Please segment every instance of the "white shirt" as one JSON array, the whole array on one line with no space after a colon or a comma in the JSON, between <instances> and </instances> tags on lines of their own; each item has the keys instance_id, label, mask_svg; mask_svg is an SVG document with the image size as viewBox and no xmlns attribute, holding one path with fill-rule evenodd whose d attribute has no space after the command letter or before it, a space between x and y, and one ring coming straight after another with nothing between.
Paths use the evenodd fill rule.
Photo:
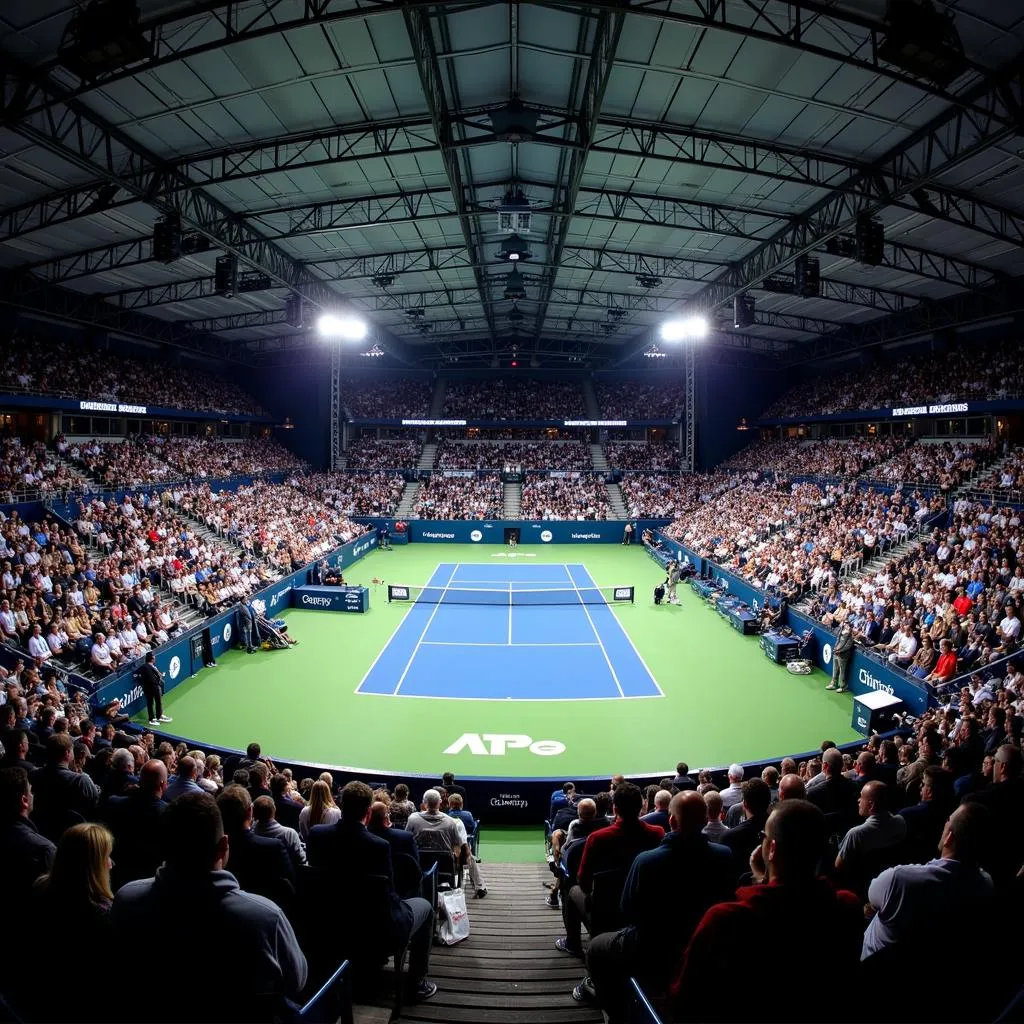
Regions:
<instances>
[{"instance_id":1,"label":"white shirt","mask_svg":"<svg viewBox=\"0 0 1024 1024\"><path fill-rule=\"evenodd\" d=\"M94 643L91 649L91 655L94 662L103 666L108 666L111 662L111 655L109 647L104 643Z\"/></svg>"},{"instance_id":2,"label":"white shirt","mask_svg":"<svg viewBox=\"0 0 1024 1024\"><path fill-rule=\"evenodd\" d=\"M918 646L916 638L911 635L904 634L900 634L897 649L898 657L905 658L912 658L916 653Z\"/></svg>"},{"instance_id":3,"label":"white shirt","mask_svg":"<svg viewBox=\"0 0 1024 1024\"><path fill-rule=\"evenodd\" d=\"M44 637L34 635L29 638L28 643L28 649L31 655L35 658L45 659L50 657L52 653Z\"/></svg>"},{"instance_id":4,"label":"white shirt","mask_svg":"<svg viewBox=\"0 0 1024 1024\"><path fill-rule=\"evenodd\" d=\"M1008 639L1016 639L1020 636L1021 625L1020 620L1016 617L1007 616L999 623L999 630L1001 634Z\"/></svg>"}]
</instances>

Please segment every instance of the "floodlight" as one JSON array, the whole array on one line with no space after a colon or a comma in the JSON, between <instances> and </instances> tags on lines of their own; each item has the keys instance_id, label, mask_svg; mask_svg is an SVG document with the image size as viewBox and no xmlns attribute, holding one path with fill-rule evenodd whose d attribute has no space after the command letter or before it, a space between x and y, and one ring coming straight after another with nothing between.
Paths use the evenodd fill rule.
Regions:
<instances>
[{"instance_id":1,"label":"floodlight","mask_svg":"<svg viewBox=\"0 0 1024 1024\"><path fill-rule=\"evenodd\" d=\"M660 337L665 342L672 343L703 340L707 336L709 328L708 320L701 316L691 316L685 318L667 321L660 326Z\"/></svg>"},{"instance_id":2,"label":"floodlight","mask_svg":"<svg viewBox=\"0 0 1024 1024\"><path fill-rule=\"evenodd\" d=\"M357 318L349 317L343 317L331 314L322 314L317 323L317 331L321 337L337 339L348 341L361 341L366 337L368 330L366 322Z\"/></svg>"}]
</instances>

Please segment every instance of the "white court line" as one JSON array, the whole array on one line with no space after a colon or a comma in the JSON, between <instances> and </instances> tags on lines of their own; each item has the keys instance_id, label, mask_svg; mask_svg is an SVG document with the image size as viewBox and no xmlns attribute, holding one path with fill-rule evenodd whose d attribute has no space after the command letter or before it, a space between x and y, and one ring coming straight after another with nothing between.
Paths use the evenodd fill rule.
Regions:
<instances>
[{"instance_id":1,"label":"white court line","mask_svg":"<svg viewBox=\"0 0 1024 1024\"><path fill-rule=\"evenodd\" d=\"M558 702L575 703L595 701L650 700L659 699L657 694L643 695L597 697L533 698L507 697L466 697L454 695L445 696L435 695L424 695L404 693L386 693L382 694L369 692L361 695L369 697L383 697L388 698L397 697L401 699L422 700L485 702L503 703L518 702L540 704L546 704Z\"/></svg>"},{"instance_id":2,"label":"white court line","mask_svg":"<svg viewBox=\"0 0 1024 1024\"><path fill-rule=\"evenodd\" d=\"M665 695L656 678L647 665L643 657L640 653L624 625L620 622L615 614L617 606L610 603L605 598L605 605L612 613L614 619L620 629L653 683L658 691L658 695L648 695L655 696L664 697ZM574 566L582 569L590 576L589 572L583 564L578 563Z\"/></svg>"},{"instance_id":3,"label":"white court line","mask_svg":"<svg viewBox=\"0 0 1024 1024\"><path fill-rule=\"evenodd\" d=\"M566 567L566 570L574 589L575 589L580 600L580 605L583 609L594 633L596 639L600 647L616 686L619 692L620 698L625 699L625 694L602 640L599 632L583 599L582 593Z\"/></svg>"},{"instance_id":4,"label":"white court line","mask_svg":"<svg viewBox=\"0 0 1024 1024\"><path fill-rule=\"evenodd\" d=\"M502 648L513 647L550 647L554 648L569 647L597 647L601 645L595 642L550 643L528 642L510 643L469 642L429 641L425 640L421 642L421 646L490 647Z\"/></svg>"},{"instance_id":5,"label":"white court line","mask_svg":"<svg viewBox=\"0 0 1024 1024\"><path fill-rule=\"evenodd\" d=\"M510 585L517 584L523 584L536 587L536 586L561 587L568 589L565 585L567 581L563 579L559 580L541 580L507 581ZM495 586L495 585L504 581L496 580L455 580L452 586L456 589L465 584L469 584L489 586L493 589L501 589Z\"/></svg>"},{"instance_id":6,"label":"white court line","mask_svg":"<svg viewBox=\"0 0 1024 1024\"><path fill-rule=\"evenodd\" d=\"M391 695L397 696L411 666L427 632L443 601L444 594L450 586L458 568L457 562L447 582L442 589L442 594L432 610L403 671Z\"/></svg>"},{"instance_id":7,"label":"white court line","mask_svg":"<svg viewBox=\"0 0 1024 1024\"><path fill-rule=\"evenodd\" d=\"M354 693L359 694L362 686L401 628L405 620L414 607L414 603L410 603L386 642L378 652L370 666L357 686ZM438 563L429 578L433 578L443 563Z\"/></svg>"},{"instance_id":8,"label":"white court line","mask_svg":"<svg viewBox=\"0 0 1024 1024\"><path fill-rule=\"evenodd\" d=\"M512 583L509 581L508 596L508 646L512 647L513 613L513 596Z\"/></svg>"}]
</instances>

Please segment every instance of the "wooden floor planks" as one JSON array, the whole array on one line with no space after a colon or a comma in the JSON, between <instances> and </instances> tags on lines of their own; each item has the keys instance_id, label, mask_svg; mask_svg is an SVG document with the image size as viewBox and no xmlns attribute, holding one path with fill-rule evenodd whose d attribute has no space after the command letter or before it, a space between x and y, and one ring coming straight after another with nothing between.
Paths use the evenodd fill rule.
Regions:
<instances>
[{"instance_id":1,"label":"wooden floor planks","mask_svg":"<svg viewBox=\"0 0 1024 1024\"><path fill-rule=\"evenodd\" d=\"M475 901L471 887L467 891L471 937L454 948L433 946L429 976L438 984L438 992L430 1001L404 1009L402 1021L461 1024L601 1024L601 1012L573 1001L570 990L585 974L584 964L557 951L553 943L563 933L560 913L543 905L551 875L543 864L487 864L488 897ZM356 1008L356 1024L383 1024L388 1018L390 991L388 976L380 990L380 999Z\"/></svg>"}]
</instances>

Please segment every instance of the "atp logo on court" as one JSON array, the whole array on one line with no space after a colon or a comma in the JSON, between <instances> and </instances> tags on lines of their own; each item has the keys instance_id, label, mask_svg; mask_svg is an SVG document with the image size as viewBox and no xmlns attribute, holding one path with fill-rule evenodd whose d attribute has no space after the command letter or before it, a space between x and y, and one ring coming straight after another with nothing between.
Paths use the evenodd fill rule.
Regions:
<instances>
[{"instance_id":1,"label":"atp logo on court","mask_svg":"<svg viewBox=\"0 0 1024 1024\"><path fill-rule=\"evenodd\" d=\"M180 673L181 667L181 662L179 656L174 656L170 661L168 668L168 675L173 680L177 678Z\"/></svg>"},{"instance_id":2,"label":"atp logo on court","mask_svg":"<svg viewBox=\"0 0 1024 1024\"><path fill-rule=\"evenodd\" d=\"M553 538L553 535L551 531L546 529L541 532L540 537L541 541L545 543L551 542Z\"/></svg>"},{"instance_id":3,"label":"atp logo on court","mask_svg":"<svg viewBox=\"0 0 1024 1024\"><path fill-rule=\"evenodd\" d=\"M231 641L232 633L232 627L230 622L224 624L222 636L225 643L229 643Z\"/></svg>"},{"instance_id":4,"label":"atp logo on court","mask_svg":"<svg viewBox=\"0 0 1024 1024\"><path fill-rule=\"evenodd\" d=\"M829 665L832 659L833 649L831 645L826 643L822 649L822 660L825 665Z\"/></svg>"},{"instance_id":5,"label":"atp logo on court","mask_svg":"<svg viewBox=\"0 0 1024 1024\"><path fill-rule=\"evenodd\" d=\"M532 754L540 756L556 756L565 752L566 748L563 743L553 740L543 740L533 741L530 736L519 734L480 734L466 733L445 749L442 754L451 755L460 753L464 750L475 756L505 756L509 750L526 749Z\"/></svg>"},{"instance_id":6,"label":"atp logo on court","mask_svg":"<svg viewBox=\"0 0 1024 1024\"><path fill-rule=\"evenodd\" d=\"M481 542L483 535L480 530L474 529L470 534L470 538L472 542Z\"/></svg>"}]
</instances>

